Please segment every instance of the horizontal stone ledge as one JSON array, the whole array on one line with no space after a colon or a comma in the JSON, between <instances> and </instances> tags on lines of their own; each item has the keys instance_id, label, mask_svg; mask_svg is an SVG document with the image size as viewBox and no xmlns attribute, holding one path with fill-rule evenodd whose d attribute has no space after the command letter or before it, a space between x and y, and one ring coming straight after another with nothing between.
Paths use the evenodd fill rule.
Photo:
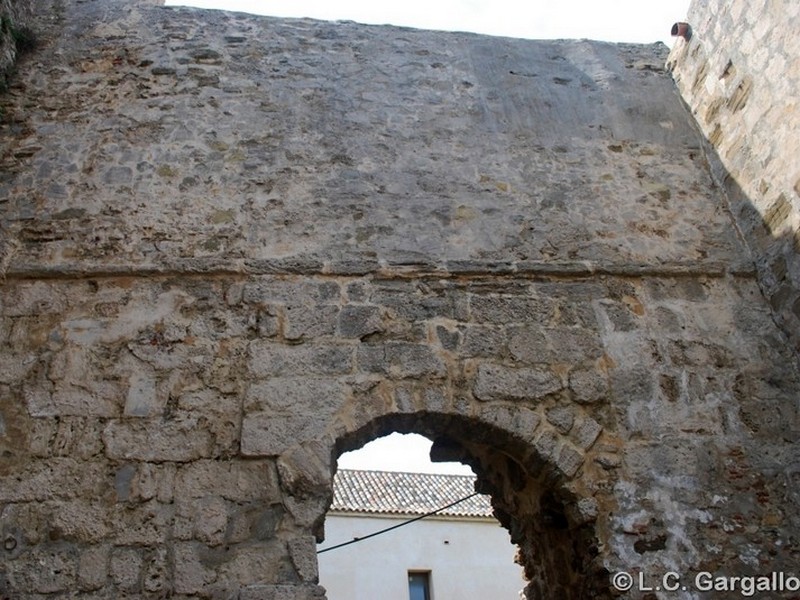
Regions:
<instances>
[{"instance_id":1,"label":"horizontal stone ledge","mask_svg":"<svg viewBox=\"0 0 800 600\"><path fill-rule=\"evenodd\" d=\"M701 262L653 264L645 263L594 263L590 261L562 262L519 261L513 262L464 260L409 264L379 262L370 260L323 262L311 257L292 257L283 259L248 260L196 259L179 260L154 264L120 264L116 265L63 263L59 264L47 264L16 262L9 266L3 275L5 280L44 279L77 279L125 277L171 277L184 276L223 277L228 276L243 277L265 275L294 275L351 277L371 275L377 280L422 278L479 277L515 278L617 276L622 277L706 277L719 278L727 276L754 278L757 270L753 263L743 260L735 263Z\"/></svg>"}]
</instances>

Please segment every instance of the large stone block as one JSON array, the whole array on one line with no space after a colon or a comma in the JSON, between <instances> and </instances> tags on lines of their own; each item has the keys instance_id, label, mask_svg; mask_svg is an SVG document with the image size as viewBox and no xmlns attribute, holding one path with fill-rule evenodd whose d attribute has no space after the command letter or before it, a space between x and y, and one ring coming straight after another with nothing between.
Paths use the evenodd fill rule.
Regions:
<instances>
[{"instance_id":1,"label":"large stone block","mask_svg":"<svg viewBox=\"0 0 800 600\"><path fill-rule=\"evenodd\" d=\"M563 387L559 378L547 369L515 368L492 364L480 364L473 388L473 393L476 398L483 401L494 400L523 400L534 401L539 400L550 394L557 392Z\"/></svg>"},{"instance_id":2,"label":"large stone block","mask_svg":"<svg viewBox=\"0 0 800 600\"><path fill-rule=\"evenodd\" d=\"M383 320L380 307L367 305L348 305L343 307L338 317L338 333L345 338L362 338L370 334L382 332L384 329Z\"/></svg>"},{"instance_id":3,"label":"large stone block","mask_svg":"<svg viewBox=\"0 0 800 600\"><path fill-rule=\"evenodd\" d=\"M316 377L279 377L253 383L247 390L245 409L246 413L262 410L277 413L300 413L324 418L341 408L347 397L347 386L335 379Z\"/></svg>"},{"instance_id":4,"label":"large stone block","mask_svg":"<svg viewBox=\"0 0 800 600\"><path fill-rule=\"evenodd\" d=\"M358 347L357 357L359 370L368 373L378 373L400 378L410 377L417 378L427 376L442 377L445 373L445 365L441 358L432 351L431 347L426 345L400 342L388 342L383 344L364 344Z\"/></svg>"},{"instance_id":5,"label":"large stone block","mask_svg":"<svg viewBox=\"0 0 800 600\"><path fill-rule=\"evenodd\" d=\"M306 344L295 346L285 345L263 340L256 340L250 344L250 355L249 364L250 372L256 377L290 376L314 374L321 375L333 375L349 373L352 369L353 357L353 348L347 345L319 344Z\"/></svg>"},{"instance_id":6,"label":"large stone block","mask_svg":"<svg viewBox=\"0 0 800 600\"><path fill-rule=\"evenodd\" d=\"M506 324L523 323L537 323L544 324L549 322L553 316L554 307L552 299L548 297L477 295L470 296L470 314L471 320L480 323Z\"/></svg>"},{"instance_id":7,"label":"large stone block","mask_svg":"<svg viewBox=\"0 0 800 600\"><path fill-rule=\"evenodd\" d=\"M185 462L212 456L219 449L215 447L215 441L209 430L198 426L198 419L185 419L178 421L169 421L145 419L134 420L113 420L108 422L102 434L107 457L116 460L138 460L152 462L168 461Z\"/></svg>"},{"instance_id":8,"label":"large stone block","mask_svg":"<svg viewBox=\"0 0 800 600\"><path fill-rule=\"evenodd\" d=\"M280 495L278 486L277 473L273 462L256 460L240 461L225 459L227 460L198 460L182 466L175 474L175 495L185 498L199 498L216 495L234 502L271 501L278 499Z\"/></svg>"},{"instance_id":9,"label":"large stone block","mask_svg":"<svg viewBox=\"0 0 800 600\"><path fill-rule=\"evenodd\" d=\"M296 415L277 414L270 412L253 412L245 415L242 424L241 451L244 456L277 456L281 454L287 449L298 443L319 439L323 433L326 425L324 421L318 420L308 414Z\"/></svg>"},{"instance_id":10,"label":"large stone block","mask_svg":"<svg viewBox=\"0 0 800 600\"><path fill-rule=\"evenodd\" d=\"M311 306L299 305L286 305L284 309L285 318L284 337L288 340L295 341L335 334L340 309L338 305L317 305Z\"/></svg>"}]
</instances>

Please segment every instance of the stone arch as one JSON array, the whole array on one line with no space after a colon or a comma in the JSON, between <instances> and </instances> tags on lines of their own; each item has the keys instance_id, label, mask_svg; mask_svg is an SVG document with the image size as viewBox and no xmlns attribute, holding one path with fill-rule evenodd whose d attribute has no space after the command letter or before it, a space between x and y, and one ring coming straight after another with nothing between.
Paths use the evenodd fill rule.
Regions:
<instances>
[{"instance_id":1,"label":"stone arch","mask_svg":"<svg viewBox=\"0 0 800 600\"><path fill-rule=\"evenodd\" d=\"M512 543L518 546L518 560L530 582L525 591L530 599L558 597L569 599L609 597L608 574L598 555L605 523L598 511L598 488L590 469L578 469L569 477L546 450L550 444L557 446L565 442L547 424L542 424L536 411L524 407L506 405L479 407L474 416L446 412L421 410L365 416L369 411L328 441L328 456L316 463L328 473L320 473L325 484L316 487L317 494L314 529L318 542L324 538L324 518L332 499L332 480L338 456L392 432L422 434L434 441L431 453L433 460L462 462L471 466L478 477L477 490L490 495L497 520L510 532ZM290 483L291 475L299 476L303 469L291 468L292 461L285 458L278 462L284 485L296 490L305 486L299 480ZM302 456L306 475L310 453L323 450L319 442L300 444L290 455Z\"/></svg>"}]
</instances>

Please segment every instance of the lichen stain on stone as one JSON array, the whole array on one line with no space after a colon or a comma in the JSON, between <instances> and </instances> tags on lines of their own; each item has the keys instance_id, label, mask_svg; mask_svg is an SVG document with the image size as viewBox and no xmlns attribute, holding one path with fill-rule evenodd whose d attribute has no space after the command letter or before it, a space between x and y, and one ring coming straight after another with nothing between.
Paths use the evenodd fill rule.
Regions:
<instances>
[{"instance_id":1,"label":"lichen stain on stone","mask_svg":"<svg viewBox=\"0 0 800 600\"><path fill-rule=\"evenodd\" d=\"M209 219L210 223L216 224L233 223L235 220L235 214L233 209L229 209L225 210L217 210L213 213Z\"/></svg>"},{"instance_id":2,"label":"lichen stain on stone","mask_svg":"<svg viewBox=\"0 0 800 600\"><path fill-rule=\"evenodd\" d=\"M631 296L626 295L622 297L622 300L634 314L641 316L644 315L645 311L644 306L638 298Z\"/></svg>"},{"instance_id":3,"label":"lichen stain on stone","mask_svg":"<svg viewBox=\"0 0 800 600\"><path fill-rule=\"evenodd\" d=\"M176 169L168 165L162 165L157 168L156 172L159 176L167 178L176 176L179 173Z\"/></svg>"},{"instance_id":4,"label":"lichen stain on stone","mask_svg":"<svg viewBox=\"0 0 800 600\"><path fill-rule=\"evenodd\" d=\"M455 210L454 215L454 220L461 221L469 221L473 220L478 217L478 215L474 208L467 206L463 205L459 205Z\"/></svg>"}]
</instances>

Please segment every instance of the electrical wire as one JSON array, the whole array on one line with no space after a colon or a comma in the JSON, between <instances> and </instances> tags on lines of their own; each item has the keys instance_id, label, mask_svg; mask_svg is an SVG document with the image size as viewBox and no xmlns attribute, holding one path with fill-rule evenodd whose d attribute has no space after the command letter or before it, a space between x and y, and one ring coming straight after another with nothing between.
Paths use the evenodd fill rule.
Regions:
<instances>
[{"instance_id":1,"label":"electrical wire","mask_svg":"<svg viewBox=\"0 0 800 600\"><path fill-rule=\"evenodd\" d=\"M333 550L375 537L382 534L434 515L480 494L477 491L471 494L435 510L398 524L372 533L362 537L357 537L349 541L316 551L318 555Z\"/></svg>"}]
</instances>

